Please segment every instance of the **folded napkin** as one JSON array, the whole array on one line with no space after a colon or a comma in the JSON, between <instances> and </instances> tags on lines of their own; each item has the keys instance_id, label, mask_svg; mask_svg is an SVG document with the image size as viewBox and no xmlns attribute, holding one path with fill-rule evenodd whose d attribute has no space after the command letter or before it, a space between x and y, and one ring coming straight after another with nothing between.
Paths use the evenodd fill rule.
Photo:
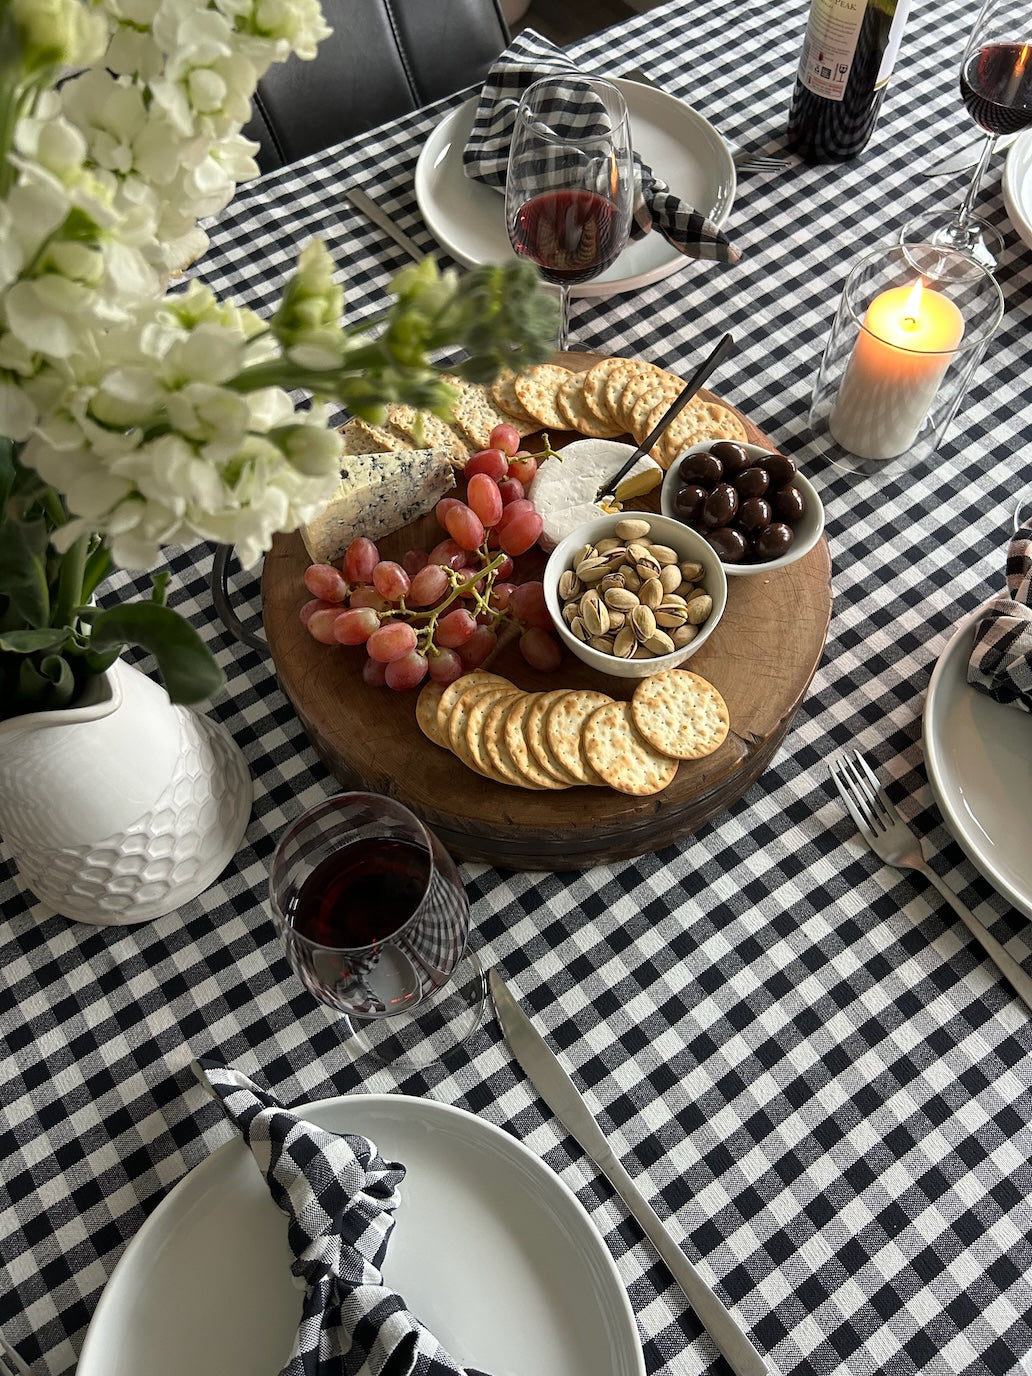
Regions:
<instances>
[{"instance_id":1,"label":"folded napkin","mask_svg":"<svg viewBox=\"0 0 1032 1376\"><path fill-rule=\"evenodd\" d=\"M996 597L985 606L976 627L974 646L968 665L967 681L975 688L1003 704L1014 706L1026 712L1032 712L1032 525L1027 525L1017 531L1009 546L1006 568L1007 592Z\"/></svg>"},{"instance_id":2,"label":"folded napkin","mask_svg":"<svg viewBox=\"0 0 1032 1376\"><path fill-rule=\"evenodd\" d=\"M237 1126L268 1182L273 1199L289 1220L288 1241L294 1256L292 1271L306 1286L302 1317L289 1360L279 1376L484 1376L472 1368L462 1368L408 1310L403 1299L385 1284L381 1270L400 1200L397 1188L406 1173L402 1164L385 1162L365 1136L330 1133L297 1117L245 1075L204 1058L198 1062L228 1117Z\"/></svg>"},{"instance_id":3,"label":"folded napkin","mask_svg":"<svg viewBox=\"0 0 1032 1376\"><path fill-rule=\"evenodd\" d=\"M524 30L510 45L491 68L482 91L471 134L463 153L465 175L504 190L510 144L519 102L524 90L539 78L556 73L582 74L576 64L554 45L533 30ZM634 154L639 185L630 237L637 240L655 228L677 251L691 258L737 263L740 256L720 229L677 195ZM570 110L571 136L584 129L584 111Z\"/></svg>"}]
</instances>

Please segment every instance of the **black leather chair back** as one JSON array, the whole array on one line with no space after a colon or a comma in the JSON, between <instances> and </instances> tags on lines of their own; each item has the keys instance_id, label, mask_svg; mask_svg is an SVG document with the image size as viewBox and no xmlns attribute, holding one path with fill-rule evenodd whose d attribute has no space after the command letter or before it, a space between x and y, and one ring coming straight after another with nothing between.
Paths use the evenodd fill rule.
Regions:
<instances>
[{"instance_id":1,"label":"black leather chair back","mask_svg":"<svg viewBox=\"0 0 1032 1376\"><path fill-rule=\"evenodd\" d=\"M256 158L263 173L318 151L456 91L482 83L489 67L510 39L498 0L322 0L323 13L334 33L320 44L315 60L305 62L295 58L272 66L258 84L252 119L242 132L261 144Z\"/></svg>"}]
</instances>

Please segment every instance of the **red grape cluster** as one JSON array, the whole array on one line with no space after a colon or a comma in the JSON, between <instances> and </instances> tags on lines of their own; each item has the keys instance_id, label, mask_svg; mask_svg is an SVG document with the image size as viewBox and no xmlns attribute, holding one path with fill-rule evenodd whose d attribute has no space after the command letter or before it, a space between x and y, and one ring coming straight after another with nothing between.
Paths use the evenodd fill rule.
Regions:
<instances>
[{"instance_id":1,"label":"red grape cluster","mask_svg":"<svg viewBox=\"0 0 1032 1376\"><path fill-rule=\"evenodd\" d=\"M538 468L536 456L520 449L520 438L513 426L499 425L491 432L490 445L467 462L465 501L448 495L439 501L434 510L445 537L428 552L409 549L399 562L382 558L374 542L362 536L350 542L340 565L311 564L303 577L311 598L300 611L301 620L315 640L326 644L365 645L367 657L362 676L366 684L403 690L418 686L426 677L445 685L484 663L498 644L500 631L509 625L519 632L519 648L526 662L547 673L559 667L562 649L552 633L541 581L513 582L514 560L531 549L542 531L542 519L525 493Z\"/></svg>"}]
</instances>

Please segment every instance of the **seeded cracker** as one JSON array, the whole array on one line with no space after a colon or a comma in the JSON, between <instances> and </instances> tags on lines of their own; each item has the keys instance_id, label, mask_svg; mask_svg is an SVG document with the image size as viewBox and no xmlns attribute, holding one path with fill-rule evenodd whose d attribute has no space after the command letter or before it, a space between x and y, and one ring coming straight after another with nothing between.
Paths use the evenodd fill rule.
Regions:
<instances>
[{"instance_id":1,"label":"seeded cracker","mask_svg":"<svg viewBox=\"0 0 1032 1376\"><path fill-rule=\"evenodd\" d=\"M532 759L544 774L556 780L558 786L572 786L581 781L564 767L549 745L545 729L545 720L548 712L555 703L571 689L551 689L536 694L523 721L523 734Z\"/></svg>"},{"instance_id":2,"label":"seeded cracker","mask_svg":"<svg viewBox=\"0 0 1032 1376\"><path fill-rule=\"evenodd\" d=\"M446 451L453 466L462 470L469 457L470 449L461 435L449 424L429 411L419 411L409 405L399 405L388 407L388 417L390 426L421 446Z\"/></svg>"},{"instance_id":3,"label":"seeded cracker","mask_svg":"<svg viewBox=\"0 0 1032 1376\"><path fill-rule=\"evenodd\" d=\"M482 731L482 740L492 766L506 781L513 785L534 789L545 787L521 773L511 755L505 740L504 726L507 715L529 695L518 691L513 695L502 695L490 705L484 717Z\"/></svg>"},{"instance_id":4,"label":"seeded cracker","mask_svg":"<svg viewBox=\"0 0 1032 1376\"><path fill-rule=\"evenodd\" d=\"M657 445L661 454L659 461L664 467L668 467L690 446L703 440L721 439L747 443L748 437L744 425L733 411L719 404L696 400L691 403L671 424Z\"/></svg>"},{"instance_id":5,"label":"seeded cracker","mask_svg":"<svg viewBox=\"0 0 1032 1376\"><path fill-rule=\"evenodd\" d=\"M641 681L635 690L630 704L635 725L642 736L664 754L679 759L698 759L713 753L723 742L729 732L729 716L727 706L718 690L704 678L688 670L672 669L662 671Z\"/></svg>"},{"instance_id":6,"label":"seeded cracker","mask_svg":"<svg viewBox=\"0 0 1032 1376\"><path fill-rule=\"evenodd\" d=\"M629 702L613 701L598 708L588 716L584 729L584 743L587 756L593 767L604 781L619 792L635 796L645 796L660 792L673 780L679 765L676 760L657 751L635 728Z\"/></svg>"}]
</instances>

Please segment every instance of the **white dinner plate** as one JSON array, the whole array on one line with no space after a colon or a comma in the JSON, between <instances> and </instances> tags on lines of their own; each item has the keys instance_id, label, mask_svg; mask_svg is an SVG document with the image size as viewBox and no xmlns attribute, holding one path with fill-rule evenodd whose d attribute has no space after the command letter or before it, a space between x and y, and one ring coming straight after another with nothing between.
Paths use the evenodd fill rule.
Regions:
<instances>
[{"instance_id":1,"label":"white dinner plate","mask_svg":"<svg viewBox=\"0 0 1032 1376\"><path fill-rule=\"evenodd\" d=\"M500 1129L447 1104L395 1095L358 1095L316 1102L301 1112L325 1129L366 1134L387 1160L399 1160L407 1169L384 1270L385 1278L456 1359L501 1376L646 1376L635 1316L610 1253L576 1197L533 1153ZM303 1294L291 1277L286 1216L279 1211L248 1148L237 1138L202 1162L176 1185L130 1242L103 1293L77 1365L77 1376L273 1376L286 1362L299 1319Z\"/></svg>"},{"instance_id":2,"label":"white dinner plate","mask_svg":"<svg viewBox=\"0 0 1032 1376\"><path fill-rule=\"evenodd\" d=\"M1001 705L968 685L966 676L979 610L962 620L932 672L923 713L923 742L930 783L941 813L970 860L1001 895L1032 921L1032 825L1028 804L1032 794L1032 716L1013 707Z\"/></svg>"},{"instance_id":3,"label":"white dinner plate","mask_svg":"<svg viewBox=\"0 0 1032 1376\"><path fill-rule=\"evenodd\" d=\"M504 220L504 199L500 191L466 177L461 157L473 125L478 97L473 97L448 115L433 131L420 153L415 172L415 193L424 221L442 247L465 266L504 262L513 255ZM735 197L736 175L730 152L714 127L686 103L653 87L617 78L628 106L634 147L645 163L680 196L718 225L725 223ZM662 280L694 262L676 251L661 234L653 233L629 244L603 275L571 288L576 296L605 296Z\"/></svg>"},{"instance_id":4,"label":"white dinner plate","mask_svg":"<svg viewBox=\"0 0 1032 1376\"><path fill-rule=\"evenodd\" d=\"M1010 220L1022 241L1032 248L1032 130L1020 136L1008 151L1003 174L1003 196Z\"/></svg>"}]
</instances>

